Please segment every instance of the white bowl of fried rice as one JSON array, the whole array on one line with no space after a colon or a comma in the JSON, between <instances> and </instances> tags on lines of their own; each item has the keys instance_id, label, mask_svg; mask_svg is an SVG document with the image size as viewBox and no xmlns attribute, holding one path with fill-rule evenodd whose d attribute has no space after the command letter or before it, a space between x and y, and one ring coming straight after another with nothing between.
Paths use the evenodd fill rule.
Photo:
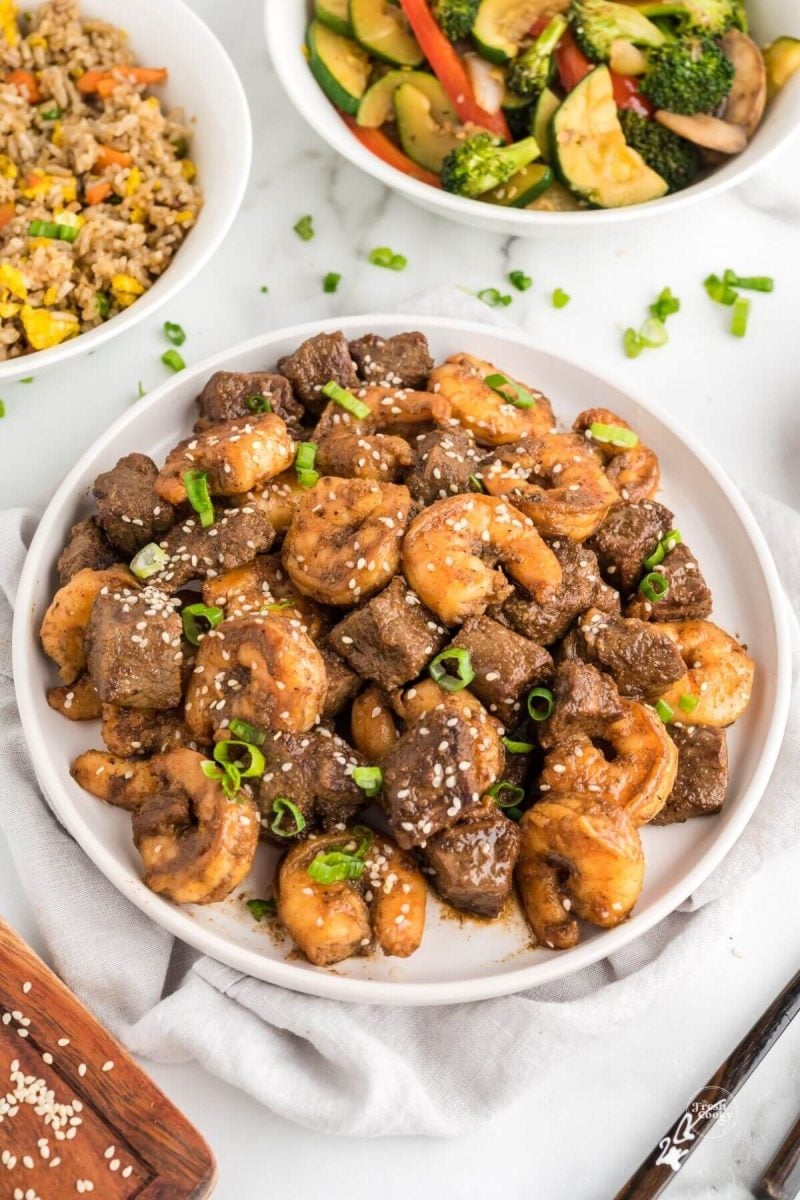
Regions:
<instances>
[{"instance_id":1,"label":"white bowl of fried rice","mask_svg":"<svg viewBox=\"0 0 800 1200\"><path fill-rule=\"evenodd\" d=\"M0 381L30 374L92 349L154 312L192 279L216 250L237 214L249 174L252 138L249 110L237 71L215 36L181 0L34 0L16 10L13 0L0 0Z\"/></svg>"}]
</instances>

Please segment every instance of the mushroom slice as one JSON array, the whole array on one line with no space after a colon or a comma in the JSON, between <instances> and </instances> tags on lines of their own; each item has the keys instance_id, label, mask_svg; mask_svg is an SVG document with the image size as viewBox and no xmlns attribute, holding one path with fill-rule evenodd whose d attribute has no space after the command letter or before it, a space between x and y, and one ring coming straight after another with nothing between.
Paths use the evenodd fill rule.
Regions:
<instances>
[{"instance_id":1,"label":"mushroom slice","mask_svg":"<svg viewBox=\"0 0 800 1200\"><path fill-rule=\"evenodd\" d=\"M726 122L740 126L744 129L748 140L752 137L764 114L767 96L767 72L763 54L754 41L738 29L730 29L721 40L722 49L734 67L734 80L724 108L724 118Z\"/></svg>"},{"instance_id":2,"label":"mushroom slice","mask_svg":"<svg viewBox=\"0 0 800 1200\"><path fill-rule=\"evenodd\" d=\"M655 115L656 120L674 133L699 146L728 155L739 154L747 144L747 135L744 128L706 114L699 114L688 116L659 109Z\"/></svg>"}]
</instances>

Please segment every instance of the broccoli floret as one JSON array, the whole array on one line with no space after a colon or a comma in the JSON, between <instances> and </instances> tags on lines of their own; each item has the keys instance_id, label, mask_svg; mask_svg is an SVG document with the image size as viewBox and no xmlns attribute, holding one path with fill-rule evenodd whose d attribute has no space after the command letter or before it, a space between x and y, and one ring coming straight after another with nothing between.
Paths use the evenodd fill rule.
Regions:
<instances>
[{"instance_id":1,"label":"broccoli floret","mask_svg":"<svg viewBox=\"0 0 800 1200\"><path fill-rule=\"evenodd\" d=\"M627 144L639 153L645 162L650 167L668 183L670 193L679 191L693 184L699 170L699 154L696 146L660 124L631 110L620 110L618 114Z\"/></svg>"},{"instance_id":2,"label":"broccoli floret","mask_svg":"<svg viewBox=\"0 0 800 1200\"><path fill-rule=\"evenodd\" d=\"M719 36L734 25L739 26L744 7L740 0L658 0L649 0L649 2L637 5L638 10L649 17L679 17L681 31L705 33L709 36Z\"/></svg>"},{"instance_id":3,"label":"broccoli floret","mask_svg":"<svg viewBox=\"0 0 800 1200\"><path fill-rule=\"evenodd\" d=\"M685 115L713 112L729 93L734 75L734 67L716 42L706 37L694 36L650 50L647 70L641 82L641 90L656 107Z\"/></svg>"},{"instance_id":4,"label":"broccoli floret","mask_svg":"<svg viewBox=\"0 0 800 1200\"><path fill-rule=\"evenodd\" d=\"M506 81L509 88L520 96L536 97L548 86L555 70L554 52L568 26L567 20L561 15L555 15L532 45L514 60L509 68Z\"/></svg>"},{"instance_id":5,"label":"broccoli floret","mask_svg":"<svg viewBox=\"0 0 800 1200\"><path fill-rule=\"evenodd\" d=\"M436 20L447 37L452 41L465 38L469 35L476 16L479 0L436 0L433 9Z\"/></svg>"},{"instance_id":6,"label":"broccoli floret","mask_svg":"<svg viewBox=\"0 0 800 1200\"><path fill-rule=\"evenodd\" d=\"M444 160L441 173L442 184L445 190L467 197L475 198L494 188L504 184L511 176L534 160L539 154L539 148L534 138L530 137L509 145L504 145L499 139L488 133L480 133L466 140L449 153Z\"/></svg>"},{"instance_id":7,"label":"broccoli floret","mask_svg":"<svg viewBox=\"0 0 800 1200\"><path fill-rule=\"evenodd\" d=\"M636 8L607 0L573 0L569 14L575 37L580 47L589 58L598 62L608 61L614 41L622 39L645 47L659 47L666 41L665 36L660 29Z\"/></svg>"}]
</instances>

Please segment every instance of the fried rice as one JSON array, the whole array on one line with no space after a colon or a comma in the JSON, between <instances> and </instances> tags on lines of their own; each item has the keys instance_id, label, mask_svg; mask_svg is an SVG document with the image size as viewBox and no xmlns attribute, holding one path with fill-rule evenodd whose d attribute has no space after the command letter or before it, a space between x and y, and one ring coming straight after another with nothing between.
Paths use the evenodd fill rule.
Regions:
<instances>
[{"instance_id":1,"label":"fried rice","mask_svg":"<svg viewBox=\"0 0 800 1200\"><path fill-rule=\"evenodd\" d=\"M0 361L50 347L103 323L136 301L164 271L197 218L202 201L190 152L190 131L180 111L165 112L149 85L164 82L166 69L137 67L123 30L80 15L77 0L49 0L31 14L17 14L12 0L0 0Z\"/></svg>"}]
</instances>

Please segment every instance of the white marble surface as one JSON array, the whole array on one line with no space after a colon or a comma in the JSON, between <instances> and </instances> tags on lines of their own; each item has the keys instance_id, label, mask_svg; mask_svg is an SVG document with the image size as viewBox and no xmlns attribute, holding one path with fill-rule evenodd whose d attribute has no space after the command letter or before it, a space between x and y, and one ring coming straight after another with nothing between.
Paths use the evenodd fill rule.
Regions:
<instances>
[{"instance_id":1,"label":"white marble surface","mask_svg":"<svg viewBox=\"0 0 800 1200\"><path fill-rule=\"evenodd\" d=\"M676 219L631 226L591 243L579 236L527 242L488 237L439 221L389 194L329 153L287 105L263 49L259 0L193 0L193 6L222 38L241 71L254 116L257 156L243 213L216 259L167 312L100 351L56 371L1 390L8 414L0 426L0 503L41 507L77 456L136 397L138 381L147 389L163 379L161 320L179 321L189 333L184 356L191 362L262 330L317 316L391 309L416 292L448 281L471 290L503 285L509 268L524 268L536 285L505 312L549 350L573 356L660 402L700 437L739 482L754 482L796 506L800 502L798 397L800 369L800 142L796 141L769 170L739 191ZM399 1199L412 1185L418 1197L595 1200L611 1197L692 1091L705 1079L796 967L800 954L796 904L800 848L770 865L751 884L724 937L701 969L671 985L656 1009L539 1081L531 1065L531 1094L495 1123L466 1138L447 1142L412 1139L358 1142L320 1136L283 1122L193 1065L149 1067L155 1078L207 1135L220 1161L219 1200L283 1195ZM702 1148L672 1187L674 1197L742 1199L800 1106L800 1026L789 1032L737 1101L735 1127ZM777 293L754 298L750 337L739 343L726 332L727 312L709 303L701 279L726 267L777 276ZM619 329L642 320L648 303L666 283L683 299L683 311L670 322L671 345L631 362L621 354ZM40 949L34 915L0 845L0 912ZM380 244L407 254L409 269L397 274L369 266L365 255ZM317 236L304 244L291 231L297 217L312 212ZM320 277L334 269L344 276L336 296L323 296ZM548 296L559 285L574 297L566 310L553 310Z\"/></svg>"}]
</instances>

